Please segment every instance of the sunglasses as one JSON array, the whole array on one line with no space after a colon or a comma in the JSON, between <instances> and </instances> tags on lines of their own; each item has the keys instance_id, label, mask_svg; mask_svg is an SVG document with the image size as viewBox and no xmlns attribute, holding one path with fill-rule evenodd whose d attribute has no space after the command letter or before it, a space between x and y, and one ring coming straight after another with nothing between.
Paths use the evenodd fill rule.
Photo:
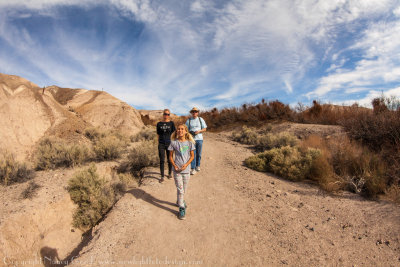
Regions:
<instances>
[{"instance_id":1,"label":"sunglasses","mask_svg":"<svg viewBox=\"0 0 400 267\"><path fill-rule=\"evenodd\" d=\"M163 115L167 116L171 116L170 115L169 113L163 113Z\"/></svg>"},{"instance_id":2,"label":"sunglasses","mask_svg":"<svg viewBox=\"0 0 400 267\"><path fill-rule=\"evenodd\" d=\"M191 111L191 113L198 113L200 111Z\"/></svg>"}]
</instances>

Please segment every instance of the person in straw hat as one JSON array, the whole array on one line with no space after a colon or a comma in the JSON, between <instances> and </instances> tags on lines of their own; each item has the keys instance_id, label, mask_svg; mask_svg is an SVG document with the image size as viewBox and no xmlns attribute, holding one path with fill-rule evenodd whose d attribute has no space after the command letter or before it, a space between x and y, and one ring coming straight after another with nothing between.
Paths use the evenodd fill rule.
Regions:
<instances>
[{"instance_id":1,"label":"person in straw hat","mask_svg":"<svg viewBox=\"0 0 400 267\"><path fill-rule=\"evenodd\" d=\"M201 134L207 130L207 125L203 118L199 117L199 109L195 107L194 107L190 110L191 116L185 123L186 124L190 133L193 137L195 141L195 152L194 159L191 163L191 169L190 174L193 175L200 171L201 157L203 141L203 134Z\"/></svg>"}]
</instances>

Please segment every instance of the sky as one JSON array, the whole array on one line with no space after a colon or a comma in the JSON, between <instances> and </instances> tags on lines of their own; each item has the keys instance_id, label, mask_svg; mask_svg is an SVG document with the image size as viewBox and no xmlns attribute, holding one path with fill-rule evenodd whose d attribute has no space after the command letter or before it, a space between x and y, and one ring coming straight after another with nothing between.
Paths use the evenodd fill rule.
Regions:
<instances>
[{"instance_id":1,"label":"sky","mask_svg":"<svg viewBox=\"0 0 400 267\"><path fill-rule=\"evenodd\" d=\"M351 105L356 102L367 107L373 98L382 95L400 97L400 0L390 0L214 0L38 0L0 0L0 72L24 77L42 87L53 85L62 87L104 90L138 109L157 109L170 108L173 113L184 115L194 106L204 110L236 106L246 103L257 103L263 98L268 101L277 99L286 104L295 105L300 102L309 106L313 99L326 103Z\"/></svg>"}]
</instances>

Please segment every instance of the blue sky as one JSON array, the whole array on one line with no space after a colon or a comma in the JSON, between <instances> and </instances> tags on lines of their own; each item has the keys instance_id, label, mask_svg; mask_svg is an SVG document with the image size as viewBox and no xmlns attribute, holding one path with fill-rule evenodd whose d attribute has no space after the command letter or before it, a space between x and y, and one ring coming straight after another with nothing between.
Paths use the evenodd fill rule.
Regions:
<instances>
[{"instance_id":1,"label":"blue sky","mask_svg":"<svg viewBox=\"0 0 400 267\"><path fill-rule=\"evenodd\" d=\"M170 108L174 113L185 114L194 105L202 109L219 108L258 102L262 99L275 100L294 105L298 102L309 104L314 99L331 103L368 105L372 98L382 93L400 97L400 0L271 0L219 1L198 0L194 1L172 0L40 0L0 0L0 72L21 76L41 86L57 85L62 87L104 90L137 108L150 109Z\"/></svg>"}]
</instances>

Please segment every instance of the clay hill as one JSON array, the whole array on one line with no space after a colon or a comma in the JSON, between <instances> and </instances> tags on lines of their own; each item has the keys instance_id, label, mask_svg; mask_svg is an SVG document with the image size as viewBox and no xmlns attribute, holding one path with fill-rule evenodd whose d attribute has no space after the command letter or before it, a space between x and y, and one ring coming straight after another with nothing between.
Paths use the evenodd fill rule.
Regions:
<instances>
[{"instance_id":1,"label":"clay hill","mask_svg":"<svg viewBox=\"0 0 400 267\"><path fill-rule=\"evenodd\" d=\"M28 156L37 141L44 136L56 136L79 142L83 130L88 127L98 127L117 130L123 133L135 133L143 124L139 112L129 105L105 92L91 90L63 88L52 86L41 88L35 84L21 77L0 73L0 123L3 127L0 133L0 147L14 153L17 158L22 160Z\"/></svg>"}]
</instances>

